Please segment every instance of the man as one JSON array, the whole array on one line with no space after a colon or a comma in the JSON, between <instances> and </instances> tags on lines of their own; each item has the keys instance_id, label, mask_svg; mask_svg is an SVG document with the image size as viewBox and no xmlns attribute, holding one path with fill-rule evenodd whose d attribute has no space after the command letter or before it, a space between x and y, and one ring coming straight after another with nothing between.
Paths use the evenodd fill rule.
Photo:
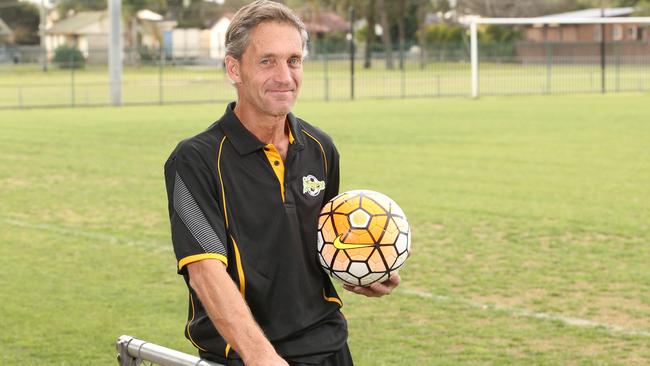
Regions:
<instances>
[{"instance_id":1,"label":"man","mask_svg":"<svg viewBox=\"0 0 650 366\"><path fill-rule=\"evenodd\" d=\"M238 92L238 102L229 104L222 118L205 131L180 143L165 164L165 171L173 243L178 262L178 272L183 275L189 290L189 313L185 333L203 358L229 365L353 365L347 344L347 323L339 311L341 302L331 282L317 262L316 241L317 217L323 204L339 192L339 156L329 136L290 113L301 87L303 54L307 38L304 25L290 9L275 2L258 0L240 9L234 17L226 35L226 70ZM385 282L368 287L345 287L350 291L369 296L383 296L399 284L399 275ZM316 195L303 193L303 177L313 176L326 187Z\"/></svg>"}]
</instances>

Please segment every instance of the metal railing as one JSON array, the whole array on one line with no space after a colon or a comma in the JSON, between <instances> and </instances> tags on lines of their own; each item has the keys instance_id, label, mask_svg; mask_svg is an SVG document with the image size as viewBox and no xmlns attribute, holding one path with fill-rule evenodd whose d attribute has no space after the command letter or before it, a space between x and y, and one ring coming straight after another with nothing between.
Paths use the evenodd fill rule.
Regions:
<instances>
[{"instance_id":1,"label":"metal railing","mask_svg":"<svg viewBox=\"0 0 650 366\"><path fill-rule=\"evenodd\" d=\"M598 44L587 42L571 44L558 42L502 44L483 44L479 46L480 91L484 95L595 93L603 92L650 91L650 41L607 42L602 70ZM407 47L401 55L395 50L393 68L388 68L383 50L371 53L369 69L365 67L364 52L357 51L353 76L351 72L349 54L342 50L331 52L325 49L311 51L306 60L300 99L329 101L350 99L467 96L473 94L469 45L460 43L431 45L423 49L417 46ZM126 105L208 102L225 102L235 99L235 91L225 73L220 59L212 58L207 50L174 55L163 50L140 49L136 52L125 52L122 80L122 102ZM5 63L0 61L0 108L65 107L110 105L110 87L104 53L91 50L85 57L83 66L72 61L49 62L47 71L31 56L16 56L16 49L6 51Z\"/></svg>"},{"instance_id":2,"label":"metal railing","mask_svg":"<svg viewBox=\"0 0 650 366\"><path fill-rule=\"evenodd\" d=\"M141 340L127 335L123 335L118 338L116 343L117 355L117 359L120 366L138 366L143 364L148 365L173 366L223 366L223 365L203 360L195 356Z\"/></svg>"}]
</instances>

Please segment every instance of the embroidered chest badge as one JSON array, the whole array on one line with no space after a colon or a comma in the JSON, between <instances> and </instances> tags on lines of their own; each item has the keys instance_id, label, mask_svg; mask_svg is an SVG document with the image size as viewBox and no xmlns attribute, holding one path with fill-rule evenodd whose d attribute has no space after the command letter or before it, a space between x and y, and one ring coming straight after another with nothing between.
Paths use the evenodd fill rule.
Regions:
<instances>
[{"instance_id":1,"label":"embroidered chest badge","mask_svg":"<svg viewBox=\"0 0 650 366\"><path fill-rule=\"evenodd\" d=\"M325 181L319 181L315 176L311 175L303 176L303 194L307 193L313 197L317 196L321 191L325 189Z\"/></svg>"}]
</instances>

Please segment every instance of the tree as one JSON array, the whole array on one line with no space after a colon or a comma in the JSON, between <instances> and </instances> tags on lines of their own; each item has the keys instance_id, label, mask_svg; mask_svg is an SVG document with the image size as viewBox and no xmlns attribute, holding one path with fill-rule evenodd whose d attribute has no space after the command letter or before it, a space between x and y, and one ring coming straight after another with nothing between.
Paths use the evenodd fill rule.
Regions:
<instances>
[{"instance_id":1,"label":"tree","mask_svg":"<svg viewBox=\"0 0 650 366\"><path fill-rule=\"evenodd\" d=\"M398 32L399 52L400 56L399 63L399 67L402 71L404 68L404 56L405 40L406 36L405 31L406 2L406 0L398 0L397 5L397 24Z\"/></svg>"},{"instance_id":2,"label":"tree","mask_svg":"<svg viewBox=\"0 0 650 366\"><path fill-rule=\"evenodd\" d=\"M393 56L392 47L392 43L390 35L390 24L388 18L388 14L386 6L384 0L376 0L376 6L377 14L379 17L381 25L383 30L381 36L384 47L385 56L386 62L386 68L390 70L394 69Z\"/></svg>"},{"instance_id":3,"label":"tree","mask_svg":"<svg viewBox=\"0 0 650 366\"><path fill-rule=\"evenodd\" d=\"M0 0L0 16L13 31L15 44L38 44L40 39L38 34L40 17L38 7L33 4L23 2L19 3L13 0Z\"/></svg>"},{"instance_id":4,"label":"tree","mask_svg":"<svg viewBox=\"0 0 650 366\"><path fill-rule=\"evenodd\" d=\"M375 0L368 0L368 10L366 14L366 30L364 60L364 69L370 69L372 60L372 46L374 43L376 38L375 29L376 22L375 21Z\"/></svg>"},{"instance_id":5,"label":"tree","mask_svg":"<svg viewBox=\"0 0 650 366\"><path fill-rule=\"evenodd\" d=\"M88 11L103 10L107 8L107 0L86 0L82 1L76 0L59 0L57 3L57 7L61 14L65 15L72 11L77 12L84 11Z\"/></svg>"}]
</instances>

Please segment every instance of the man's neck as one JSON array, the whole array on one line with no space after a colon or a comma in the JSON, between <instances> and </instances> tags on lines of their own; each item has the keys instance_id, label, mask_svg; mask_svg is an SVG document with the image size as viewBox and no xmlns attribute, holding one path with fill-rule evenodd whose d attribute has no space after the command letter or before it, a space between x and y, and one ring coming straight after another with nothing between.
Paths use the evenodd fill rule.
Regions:
<instances>
[{"instance_id":1,"label":"man's neck","mask_svg":"<svg viewBox=\"0 0 650 366\"><path fill-rule=\"evenodd\" d=\"M278 146L288 142L288 136L285 129L287 115L273 116L262 113L253 106L248 105L244 106L237 103L234 109L235 114L247 130L248 130L261 141L267 144L273 144Z\"/></svg>"}]
</instances>

